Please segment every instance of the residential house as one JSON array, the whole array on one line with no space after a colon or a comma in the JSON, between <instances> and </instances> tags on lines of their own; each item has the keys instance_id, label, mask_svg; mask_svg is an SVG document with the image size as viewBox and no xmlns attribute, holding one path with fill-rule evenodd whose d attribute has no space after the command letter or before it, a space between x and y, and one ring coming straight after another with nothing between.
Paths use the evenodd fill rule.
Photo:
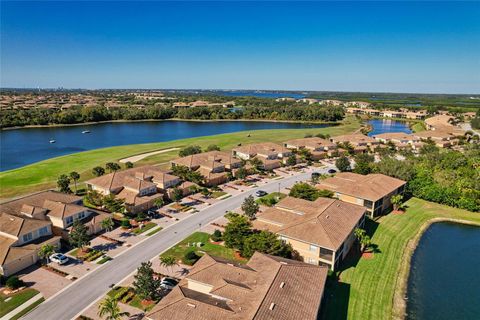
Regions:
<instances>
[{"instance_id":1,"label":"residential house","mask_svg":"<svg viewBox=\"0 0 480 320\"><path fill-rule=\"evenodd\" d=\"M180 166L184 166L190 169L199 172L204 178L206 186L215 186L224 183L228 180L228 172L234 172L237 168L241 167L241 161L233 157L232 153L219 151L211 151L209 152L199 153L175 159L170 161L171 167Z\"/></svg>"},{"instance_id":2,"label":"residential house","mask_svg":"<svg viewBox=\"0 0 480 320\"><path fill-rule=\"evenodd\" d=\"M364 175L347 172L341 172L332 177L326 178L315 186L319 189L324 189L332 191L335 197L343 201L366 207L371 217L375 217L381 215L391 208L391 197L398 194L403 194L406 183L405 181L381 174L372 174Z\"/></svg>"},{"instance_id":3,"label":"residential house","mask_svg":"<svg viewBox=\"0 0 480 320\"><path fill-rule=\"evenodd\" d=\"M326 158L330 156L334 156L338 152L344 150L338 148L337 145L329 140L316 137L309 138L297 139L286 141L284 144L285 147L289 149L294 150L306 149L312 154L313 160L318 160Z\"/></svg>"},{"instance_id":4,"label":"residential house","mask_svg":"<svg viewBox=\"0 0 480 320\"><path fill-rule=\"evenodd\" d=\"M234 148L232 151L233 156L245 160L250 160L254 158L261 160L263 165L263 169L268 170L272 170L281 166L292 153L290 150L283 146L269 142L264 143L259 143L251 144Z\"/></svg>"},{"instance_id":5,"label":"residential house","mask_svg":"<svg viewBox=\"0 0 480 320\"><path fill-rule=\"evenodd\" d=\"M327 276L327 268L306 264L302 262L263 254L256 252L246 264L238 264L204 254L184 279L146 315L147 319L156 320L170 319L181 320L223 320L227 319L238 320L263 320L286 319L316 320L319 314Z\"/></svg>"},{"instance_id":6,"label":"residential house","mask_svg":"<svg viewBox=\"0 0 480 320\"><path fill-rule=\"evenodd\" d=\"M297 251L305 262L312 264L326 266L332 270L336 269L349 252L355 240L354 230L358 227L363 227L365 215L367 209L361 205L353 204L330 198L318 198L315 202L291 197L286 197L272 207L257 215L256 219L253 223L254 228L273 232L279 235L280 239L292 245L293 249Z\"/></svg>"},{"instance_id":7,"label":"residential house","mask_svg":"<svg viewBox=\"0 0 480 320\"><path fill-rule=\"evenodd\" d=\"M356 153L363 153L368 151L369 149L372 150L381 143L378 141L371 137L361 134L349 134L337 136L330 138L330 141L336 144L342 144L349 143L354 149L352 150Z\"/></svg>"},{"instance_id":8,"label":"residential house","mask_svg":"<svg viewBox=\"0 0 480 320\"><path fill-rule=\"evenodd\" d=\"M386 133L375 135L374 138L382 143L386 144L390 142L394 144L397 149L401 149L410 148L414 150L418 150L423 144L423 143L419 137L415 135L401 132L393 132L389 133Z\"/></svg>"},{"instance_id":9,"label":"residential house","mask_svg":"<svg viewBox=\"0 0 480 320\"><path fill-rule=\"evenodd\" d=\"M459 141L456 135L451 132L446 131L437 129L438 130L428 130L415 133L413 135L422 141L427 142L432 141L437 147L444 148L450 147L456 145Z\"/></svg>"},{"instance_id":10,"label":"residential house","mask_svg":"<svg viewBox=\"0 0 480 320\"><path fill-rule=\"evenodd\" d=\"M324 105L335 106L339 106L344 105L344 101L336 100L322 100L321 99L320 104Z\"/></svg>"}]
</instances>

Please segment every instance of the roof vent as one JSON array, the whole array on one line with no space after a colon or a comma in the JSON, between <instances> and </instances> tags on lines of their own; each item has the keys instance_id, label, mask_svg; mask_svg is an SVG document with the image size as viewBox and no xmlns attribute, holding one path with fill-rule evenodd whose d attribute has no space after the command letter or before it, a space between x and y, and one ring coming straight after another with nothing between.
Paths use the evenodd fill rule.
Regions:
<instances>
[{"instance_id":1,"label":"roof vent","mask_svg":"<svg viewBox=\"0 0 480 320\"><path fill-rule=\"evenodd\" d=\"M326 219L329 219L329 215L326 215Z\"/></svg>"},{"instance_id":2,"label":"roof vent","mask_svg":"<svg viewBox=\"0 0 480 320\"><path fill-rule=\"evenodd\" d=\"M285 286L285 282L281 282L280 287L281 288L283 288Z\"/></svg>"},{"instance_id":3,"label":"roof vent","mask_svg":"<svg viewBox=\"0 0 480 320\"><path fill-rule=\"evenodd\" d=\"M273 310L275 306L275 303L271 303L269 309L269 310Z\"/></svg>"},{"instance_id":4,"label":"roof vent","mask_svg":"<svg viewBox=\"0 0 480 320\"><path fill-rule=\"evenodd\" d=\"M191 303L187 303L187 307L188 306L192 308L196 308L196 305Z\"/></svg>"},{"instance_id":5,"label":"roof vent","mask_svg":"<svg viewBox=\"0 0 480 320\"><path fill-rule=\"evenodd\" d=\"M288 263L284 261L280 261L280 265L281 264L287 265Z\"/></svg>"}]
</instances>

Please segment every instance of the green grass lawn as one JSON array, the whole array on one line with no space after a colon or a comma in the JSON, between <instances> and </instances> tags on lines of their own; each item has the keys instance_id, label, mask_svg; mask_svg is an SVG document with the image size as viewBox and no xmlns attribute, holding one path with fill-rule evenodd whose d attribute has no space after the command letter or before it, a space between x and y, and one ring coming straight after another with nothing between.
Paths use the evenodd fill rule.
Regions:
<instances>
[{"instance_id":1,"label":"green grass lawn","mask_svg":"<svg viewBox=\"0 0 480 320\"><path fill-rule=\"evenodd\" d=\"M21 305L34 296L39 293L36 289L28 288L19 292L8 297L0 293L0 317L2 317L8 313ZM9 301L4 301L10 297L12 298Z\"/></svg>"},{"instance_id":2,"label":"green grass lawn","mask_svg":"<svg viewBox=\"0 0 480 320\"><path fill-rule=\"evenodd\" d=\"M418 132L425 131L426 129L423 121L421 122L417 122L411 126L412 131L414 132Z\"/></svg>"},{"instance_id":3,"label":"green grass lawn","mask_svg":"<svg viewBox=\"0 0 480 320\"><path fill-rule=\"evenodd\" d=\"M134 229L132 232L135 234L141 234L157 226L158 225L152 222L149 222L145 224L142 229L138 228Z\"/></svg>"},{"instance_id":4,"label":"green grass lawn","mask_svg":"<svg viewBox=\"0 0 480 320\"><path fill-rule=\"evenodd\" d=\"M286 197L287 195L283 193L275 192L273 192L265 196L261 197L256 200L257 203L268 206L272 206L278 202L280 200Z\"/></svg>"},{"instance_id":5,"label":"green grass lawn","mask_svg":"<svg viewBox=\"0 0 480 320\"><path fill-rule=\"evenodd\" d=\"M480 224L480 214L466 211L413 198L406 203L408 207L407 211L403 214L398 215L390 214L381 218L377 221L370 221L367 227L368 231L373 234L372 243L377 246L379 252L375 254L373 258L368 260L351 258L344 263L343 270L339 273L340 281L329 283L326 295L327 299L323 307L323 319L391 319L399 314L400 309L393 309L393 303L394 293L404 284L408 275L408 264L402 264L407 243L417 235L422 227L430 220L437 218L462 220Z\"/></svg>"},{"instance_id":6,"label":"green grass lawn","mask_svg":"<svg viewBox=\"0 0 480 320\"><path fill-rule=\"evenodd\" d=\"M360 121L353 117L347 117L341 125L324 128L286 129L247 131L170 141L165 142L119 146L92 150L49 159L16 169L0 172L0 188L2 192L1 198L5 199L24 194L55 187L57 178L61 174L67 174L72 171L80 172L82 182L93 177L91 171L94 166L104 166L108 162L114 162L126 157L138 154L176 147L180 148L188 145L197 144L204 148L211 144L216 144L223 150L231 149L239 143L249 143L269 141L276 142L282 142L288 139L303 137L307 134L327 133L333 136L354 131L360 127ZM136 166L144 164L157 164L166 162L178 156L178 151L172 151L161 154L153 155L135 163ZM83 187L80 182L79 187Z\"/></svg>"},{"instance_id":7,"label":"green grass lawn","mask_svg":"<svg viewBox=\"0 0 480 320\"><path fill-rule=\"evenodd\" d=\"M212 192L212 197L214 198L218 198L223 196L227 194L226 192L220 191L214 191L216 192Z\"/></svg>"},{"instance_id":8,"label":"green grass lawn","mask_svg":"<svg viewBox=\"0 0 480 320\"><path fill-rule=\"evenodd\" d=\"M11 320L16 320L18 319L32 310L37 306L42 303L42 302L46 300L43 297L41 298L26 308L11 318Z\"/></svg>"},{"instance_id":9,"label":"green grass lawn","mask_svg":"<svg viewBox=\"0 0 480 320\"><path fill-rule=\"evenodd\" d=\"M183 240L179 243L162 254L162 256L174 256L178 260L182 260L184 256L187 251L194 250L198 255L202 255L201 251L205 252L211 255L239 262L246 262L242 259L240 260L235 257L233 249L227 248L221 245L214 244L209 241L210 234L202 232L196 232L191 235ZM197 243L201 241L204 245L201 247L187 247L188 243L192 244L193 242Z\"/></svg>"}]
</instances>

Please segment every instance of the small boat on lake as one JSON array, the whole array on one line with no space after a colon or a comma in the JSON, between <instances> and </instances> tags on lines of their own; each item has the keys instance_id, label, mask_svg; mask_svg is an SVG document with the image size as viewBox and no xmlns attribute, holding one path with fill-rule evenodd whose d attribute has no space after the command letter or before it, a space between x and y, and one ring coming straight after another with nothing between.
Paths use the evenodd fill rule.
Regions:
<instances>
[{"instance_id":1,"label":"small boat on lake","mask_svg":"<svg viewBox=\"0 0 480 320\"><path fill-rule=\"evenodd\" d=\"M53 144L54 142L55 144L56 140L52 139L48 141L50 142L49 143Z\"/></svg>"},{"instance_id":2,"label":"small boat on lake","mask_svg":"<svg viewBox=\"0 0 480 320\"><path fill-rule=\"evenodd\" d=\"M81 132L83 133L81 134L86 134L91 132L89 130L85 130Z\"/></svg>"}]
</instances>

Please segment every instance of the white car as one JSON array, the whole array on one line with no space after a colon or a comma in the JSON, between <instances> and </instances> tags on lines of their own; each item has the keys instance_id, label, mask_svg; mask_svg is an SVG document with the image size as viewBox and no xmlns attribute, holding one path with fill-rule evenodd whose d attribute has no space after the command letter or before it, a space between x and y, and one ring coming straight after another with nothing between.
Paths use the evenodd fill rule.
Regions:
<instances>
[{"instance_id":1,"label":"white car","mask_svg":"<svg viewBox=\"0 0 480 320\"><path fill-rule=\"evenodd\" d=\"M68 262L69 260L70 259L66 256L60 253L57 253L53 254L49 257L51 261L56 263L60 265L62 265Z\"/></svg>"},{"instance_id":2,"label":"white car","mask_svg":"<svg viewBox=\"0 0 480 320\"><path fill-rule=\"evenodd\" d=\"M164 277L161 281L160 287L163 289L168 290L172 290L178 283L179 282L174 279Z\"/></svg>"}]
</instances>

